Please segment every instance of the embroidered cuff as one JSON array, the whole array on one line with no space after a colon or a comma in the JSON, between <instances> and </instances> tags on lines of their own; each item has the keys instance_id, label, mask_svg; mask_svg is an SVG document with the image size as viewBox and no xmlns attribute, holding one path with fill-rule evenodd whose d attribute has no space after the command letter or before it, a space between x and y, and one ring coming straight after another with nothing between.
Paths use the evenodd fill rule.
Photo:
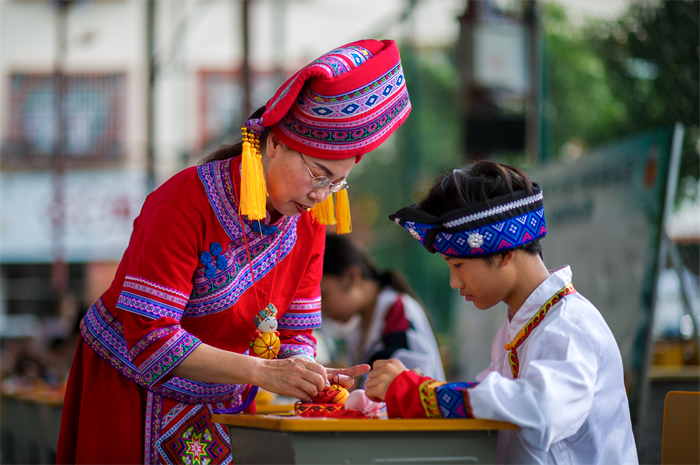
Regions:
<instances>
[{"instance_id":1,"label":"embroidered cuff","mask_svg":"<svg viewBox=\"0 0 700 465\"><path fill-rule=\"evenodd\" d=\"M315 355L315 349L307 345L281 344L279 352L277 358L283 359L288 358L299 358L295 356L302 356L307 357L313 360Z\"/></svg>"},{"instance_id":2,"label":"embroidered cuff","mask_svg":"<svg viewBox=\"0 0 700 465\"><path fill-rule=\"evenodd\" d=\"M321 327L321 296L305 299L297 299L293 300L283 316L279 317L279 324L278 328L281 330L294 330L315 329Z\"/></svg>"},{"instance_id":3,"label":"embroidered cuff","mask_svg":"<svg viewBox=\"0 0 700 465\"><path fill-rule=\"evenodd\" d=\"M152 386L176 366L196 348L201 342L200 340L181 328L161 347L147 359L137 367L147 385Z\"/></svg>"},{"instance_id":4,"label":"embroidered cuff","mask_svg":"<svg viewBox=\"0 0 700 465\"><path fill-rule=\"evenodd\" d=\"M434 398L436 399L440 416L447 418L473 418L469 395L469 389L475 386L477 383L456 382L452 383L442 384L434 389Z\"/></svg>"},{"instance_id":5,"label":"embroidered cuff","mask_svg":"<svg viewBox=\"0 0 700 465\"><path fill-rule=\"evenodd\" d=\"M132 362L150 346L158 341L170 337L175 332L182 329L180 325L171 326L159 328L151 332L132 347L132 348L127 355Z\"/></svg>"},{"instance_id":6,"label":"embroidered cuff","mask_svg":"<svg viewBox=\"0 0 700 465\"><path fill-rule=\"evenodd\" d=\"M117 302L116 307L122 310L132 312L149 318L156 319L163 317L167 317L180 320L182 316L184 308L188 301L188 296L180 291L134 276L126 276L123 287Z\"/></svg>"}]
</instances>

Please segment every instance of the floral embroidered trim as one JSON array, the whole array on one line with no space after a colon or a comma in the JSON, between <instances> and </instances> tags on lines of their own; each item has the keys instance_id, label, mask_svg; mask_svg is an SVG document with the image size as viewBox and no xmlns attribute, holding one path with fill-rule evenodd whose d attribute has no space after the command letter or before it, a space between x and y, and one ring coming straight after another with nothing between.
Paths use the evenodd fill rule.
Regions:
<instances>
[{"instance_id":1,"label":"floral embroidered trim","mask_svg":"<svg viewBox=\"0 0 700 465\"><path fill-rule=\"evenodd\" d=\"M400 86L403 82L403 75L401 62L398 62L394 67L371 83L365 86L337 96L329 97L320 95L314 92L309 88L302 91L307 96L316 104L326 104L341 103L345 105L349 102L360 99L365 102L368 100L368 95L374 93L379 87L383 91L387 82L394 81L397 76L401 79L398 83L392 82L392 84ZM366 103L369 106L374 106L381 101L372 98L371 101ZM347 118L348 114L344 114L344 117ZM382 97L387 97L387 95L382 95Z\"/></svg>"},{"instance_id":2,"label":"floral embroidered trim","mask_svg":"<svg viewBox=\"0 0 700 465\"><path fill-rule=\"evenodd\" d=\"M505 344L504 348L509 351L508 358L512 371L513 379L517 379L519 375L519 363L516 351L519 346L524 342L531 333L540 323L544 318L550 309L560 301L567 295L576 293L572 283L570 283L554 294L540 309L518 333L511 343Z\"/></svg>"},{"instance_id":3,"label":"floral embroidered trim","mask_svg":"<svg viewBox=\"0 0 700 465\"><path fill-rule=\"evenodd\" d=\"M144 374L144 379L150 386L157 382L186 357L202 342L183 329L180 329L150 357L137 368Z\"/></svg>"},{"instance_id":4,"label":"floral embroidered trim","mask_svg":"<svg viewBox=\"0 0 700 465\"><path fill-rule=\"evenodd\" d=\"M402 87L404 80L400 62L395 68L371 84L337 97L327 97L317 94L309 87L305 87L301 90L299 98L303 100L304 104L294 106L292 110L301 123L313 126L318 124L317 119L320 114L324 117L324 129L339 128L344 127L352 131L368 121L375 119L373 110L385 104L390 104L401 96L401 92L406 90ZM347 121L350 116L356 117L351 121Z\"/></svg>"},{"instance_id":5,"label":"floral embroidered trim","mask_svg":"<svg viewBox=\"0 0 700 465\"><path fill-rule=\"evenodd\" d=\"M290 112L276 126L288 137L302 144L319 149L325 150L346 151L365 147L382 138L387 132L393 128L396 120L401 120L410 108L408 94L404 92L396 104L391 105L388 109L363 126L355 127L350 130L345 129L333 130L322 130L306 125Z\"/></svg>"},{"instance_id":6,"label":"floral embroidered trim","mask_svg":"<svg viewBox=\"0 0 700 465\"><path fill-rule=\"evenodd\" d=\"M277 358L282 359L287 358L293 355L302 355L309 356L314 359L315 355L315 351L314 348L307 345L285 344L281 344Z\"/></svg>"},{"instance_id":7,"label":"floral embroidered trim","mask_svg":"<svg viewBox=\"0 0 700 465\"><path fill-rule=\"evenodd\" d=\"M159 464L157 452L155 448L155 443L158 439L160 435L161 425L161 420L163 405L163 397L149 391L147 395L147 402L145 420L145 436L144 459L144 464L151 465Z\"/></svg>"},{"instance_id":8,"label":"floral embroidered trim","mask_svg":"<svg viewBox=\"0 0 700 465\"><path fill-rule=\"evenodd\" d=\"M156 386L150 386L128 356L129 352L125 341L121 322L109 312L100 298L88 311L80 326L81 334L85 342L102 358L114 368L126 377L140 386L170 399L189 404L224 402L237 398L246 389L247 385L233 384L217 384L203 383L174 376L166 381Z\"/></svg>"},{"instance_id":9,"label":"floral embroidered trim","mask_svg":"<svg viewBox=\"0 0 700 465\"><path fill-rule=\"evenodd\" d=\"M125 276L125 281L135 281L140 282L147 285L155 290L159 290L167 292L167 293L182 297L182 298L186 300L190 297L188 295L176 289L170 288L153 282L140 277L129 275Z\"/></svg>"},{"instance_id":10,"label":"floral embroidered trim","mask_svg":"<svg viewBox=\"0 0 700 465\"><path fill-rule=\"evenodd\" d=\"M419 390L421 401L428 418L442 418L436 396L436 388L445 384L444 382L437 381L432 379L428 379L420 385Z\"/></svg>"},{"instance_id":11,"label":"floral embroidered trim","mask_svg":"<svg viewBox=\"0 0 700 465\"><path fill-rule=\"evenodd\" d=\"M155 342L181 329L180 324L167 327L159 328L151 332L132 347L128 354L129 360L133 361L146 349Z\"/></svg>"},{"instance_id":12,"label":"floral embroidered trim","mask_svg":"<svg viewBox=\"0 0 700 465\"><path fill-rule=\"evenodd\" d=\"M279 319L278 328L282 330L292 330L315 329L320 327L322 322L321 311L310 313L297 313L288 311Z\"/></svg>"},{"instance_id":13,"label":"floral embroidered trim","mask_svg":"<svg viewBox=\"0 0 700 465\"><path fill-rule=\"evenodd\" d=\"M183 308L187 303L188 299L178 297L142 284L136 282L132 282L125 280L123 288L131 289L152 295L171 302Z\"/></svg>"},{"instance_id":14,"label":"floral embroidered trim","mask_svg":"<svg viewBox=\"0 0 700 465\"><path fill-rule=\"evenodd\" d=\"M307 299L293 299L289 306L287 310L316 310L321 308L321 296Z\"/></svg>"},{"instance_id":15,"label":"floral embroidered trim","mask_svg":"<svg viewBox=\"0 0 700 465\"><path fill-rule=\"evenodd\" d=\"M277 263L276 257L279 249L279 260L284 259L294 247L297 239L296 228L299 216L289 217L278 228L278 234L262 235L254 231L245 220L241 224L237 209L237 201L231 173L231 159L209 163L198 167L198 172L211 206L222 226L232 240L225 251L211 255L212 261L196 271L192 296L185 309L184 315L188 317L197 317L217 313L229 308L236 303L241 295L252 286L253 282L249 267L241 264L247 264L248 259L243 242L243 233L247 236L252 258L252 265L256 280L265 276Z\"/></svg>"},{"instance_id":16,"label":"floral embroidered trim","mask_svg":"<svg viewBox=\"0 0 700 465\"><path fill-rule=\"evenodd\" d=\"M153 319L157 319L163 317L172 318L179 321L183 314L183 309L167 305L161 302L126 292L122 291L117 301L116 308L138 314L139 315Z\"/></svg>"},{"instance_id":17,"label":"floral embroidered trim","mask_svg":"<svg viewBox=\"0 0 700 465\"><path fill-rule=\"evenodd\" d=\"M284 343L289 344L303 345L307 345L315 348L316 344L314 339L304 334L295 334L294 336L288 339L284 340ZM289 335L286 333L282 335L283 338Z\"/></svg>"}]
</instances>

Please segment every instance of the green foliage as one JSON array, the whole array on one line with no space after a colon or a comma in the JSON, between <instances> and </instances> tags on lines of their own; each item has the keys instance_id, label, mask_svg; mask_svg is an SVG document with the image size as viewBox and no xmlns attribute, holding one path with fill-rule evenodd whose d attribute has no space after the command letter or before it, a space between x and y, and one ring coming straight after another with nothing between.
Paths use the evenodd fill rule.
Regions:
<instances>
[{"instance_id":1,"label":"green foliage","mask_svg":"<svg viewBox=\"0 0 700 465\"><path fill-rule=\"evenodd\" d=\"M463 164L461 130L462 116L460 106L455 104L459 81L458 77L444 50L426 50L417 52L405 44L401 48L403 65L412 106L410 117L385 144L364 158L352 171L349 178L351 200L354 206L353 213L354 237L370 244L370 250L380 265L387 268L396 268L404 274L428 308L438 331L443 330L450 303L447 268L439 257L428 254L419 243L402 228L388 221L388 215L420 199L434 180L447 169Z\"/></svg>"},{"instance_id":2,"label":"green foliage","mask_svg":"<svg viewBox=\"0 0 700 465\"><path fill-rule=\"evenodd\" d=\"M660 2L631 2L627 12L615 21L597 21L580 28L574 28L561 5L545 4L543 26L546 86L544 122L548 130L550 149L545 158L574 155L583 148L603 143L613 139L681 122L687 129L684 150L684 160L681 177L688 176L698 177L697 143L699 134L700 110L699 99L700 3L695 1L664 1Z\"/></svg>"}]
</instances>

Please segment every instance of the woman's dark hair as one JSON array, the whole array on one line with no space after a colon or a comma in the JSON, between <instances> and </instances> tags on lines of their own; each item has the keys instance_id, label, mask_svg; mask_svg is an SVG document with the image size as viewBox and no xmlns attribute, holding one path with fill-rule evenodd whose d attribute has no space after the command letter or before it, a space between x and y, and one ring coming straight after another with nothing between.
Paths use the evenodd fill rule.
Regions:
<instances>
[{"instance_id":1,"label":"woman's dark hair","mask_svg":"<svg viewBox=\"0 0 700 465\"><path fill-rule=\"evenodd\" d=\"M242 151L242 141L234 144L226 144L218 147L201 160L200 164L206 164L215 161L229 159L241 155ZM271 131L269 127L265 127L259 138L260 142L261 150L264 150L267 139ZM261 107L252 114L249 119L260 118L265 111L265 106Z\"/></svg>"},{"instance_id":2,"label":"woman's dark hair","mask_svg":"<svg viewBox=\"0 0 700 465\"><path fill-rule=\"evenodd\" d=\"M458 169L451 170L437 180L426 197L415 206L419 209L436 216L440 216L450 211L478 204L493 198L514 193L516 191L523 190L531 195L533 191L533 182L525 172L515 167L490 161L479 161ZM532 255L539 255L542 259L542 247L538 239L514 248ZM490 255L481 255L490 262L490 257L504 253L496 252Z\"/></svg>"}]
</instances>

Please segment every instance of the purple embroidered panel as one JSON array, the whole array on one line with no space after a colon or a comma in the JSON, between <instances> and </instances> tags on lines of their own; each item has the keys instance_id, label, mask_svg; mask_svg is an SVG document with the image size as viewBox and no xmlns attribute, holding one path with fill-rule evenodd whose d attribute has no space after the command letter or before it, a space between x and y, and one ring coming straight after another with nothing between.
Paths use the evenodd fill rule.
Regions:
<instances>
[{"instance_id":1,"label":"purple embroidered panel","mask_svg":"<svg viewBox=\"0 0 700 465\"><path fill-rule=\"evenodd\" d=\"M142 373L133 363L124 337L122 323L111 314L100 299L88 311L80 326L83 339L103 359L127 378L144 388L168 398L189 404L225 402L235 398L245 391L247 385L203 383L175 376L160 384L153 386L166 374L202 342L182 329L175 330L169 341L168 350L160 351L141 366L147 369Z\"/></svg>"},{"instance_id":2,"label":"purple embroidered panel","mask_svg":"<svg viewBox=\"0 0 700 465\"><path fill-rule=\"evenodd\" d=\"M198 172L211 206L216 214L220 224L232 240L225 249L218 253L216 266L202 266L197 269L193 281L193 290L184 312L185 317L198 317L217 313L227 309L236 303L242 294L254 284L243 235L246 235L255 279L260 279L273 269L276 264L284 259L294 248L297 238L296 226L299 216L289 217L271 234L262 234L246 221L241 222L238 212L234 186L230 171L231 160L222 160L199 166Z\"/></svg>"}]
</instances>

